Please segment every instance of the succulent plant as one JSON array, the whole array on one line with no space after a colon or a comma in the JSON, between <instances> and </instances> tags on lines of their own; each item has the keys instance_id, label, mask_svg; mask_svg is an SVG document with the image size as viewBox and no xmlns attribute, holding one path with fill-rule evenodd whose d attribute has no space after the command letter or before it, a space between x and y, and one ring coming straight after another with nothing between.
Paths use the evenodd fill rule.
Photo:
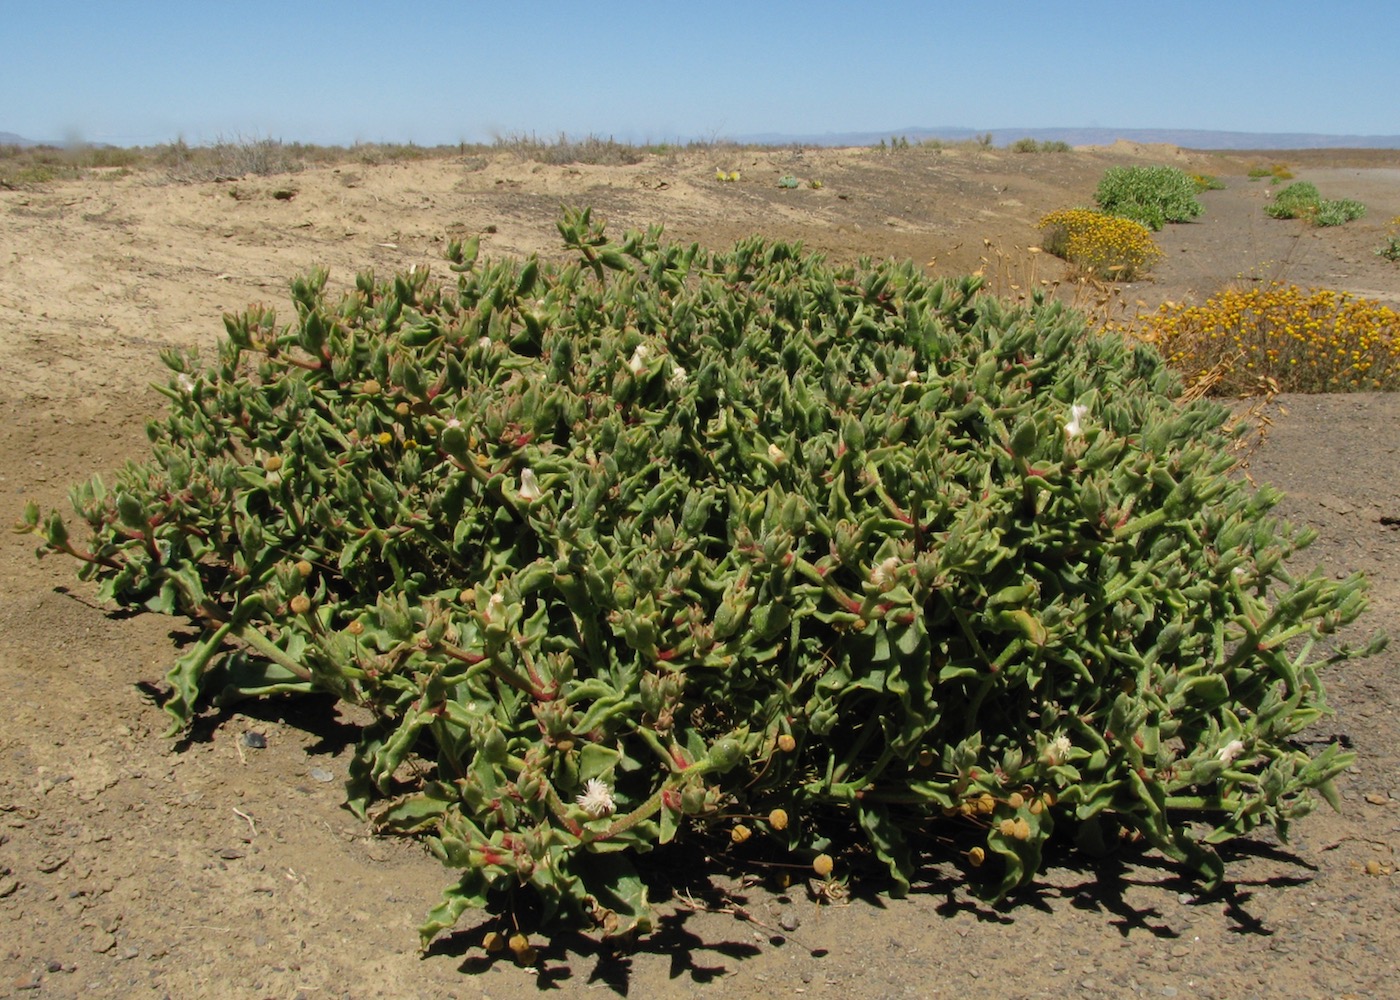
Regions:
<instances>
[{"instance_id":1,"label":"succulent plant","mask_svg":"<svg viewBox=\"0 0 1400 1000\"><path fill-rule=\"evenodd\" d=\"M150 426L151 458L73 491L86 541L31 505L20 527L75 558L106 600L197 620L204 634L170 671L172 732L187 727L203 700L325 691L374 713L354 752L349 801L382 832L422 835L459 877L423 925L425 943L470 908L511 909L529 897L541 922L579 921L612 936L652 926L636 854L719 827L731 844L766 838L826 878L858 852L882 861L895 896L906 890L930 828L955 828L981 842L964 852L971 880L996 897L1032 879L1057 822L1089 832L1119 824L1213 881L1223 872L1212 846L1266 823L1285 831L1351 758L1335 745L1313 755L1291 738L1326 710L1318 668L1359 651L1318 642L1362 611L1363 581L1295 576L1284 561L1310 538L1268 515L1277 495L1232 477L1220 405L1175 402L1179 384L1152 348L1088 330L1079 314L1039 299L1022 308L979 294L979 279L931 280L909 262L836 267L797 246L750 238L719 254L663 242L658 228L612 240L586 210L560 219L568 260L479 260L476 242L448 249L456 280L439 285L421 268L383 282L366 273L337 299L320 271L293 283L290 323L261 306L225 319L227 336L213 365L169 352L168 413Z\"/></svg>"}]
</instances>

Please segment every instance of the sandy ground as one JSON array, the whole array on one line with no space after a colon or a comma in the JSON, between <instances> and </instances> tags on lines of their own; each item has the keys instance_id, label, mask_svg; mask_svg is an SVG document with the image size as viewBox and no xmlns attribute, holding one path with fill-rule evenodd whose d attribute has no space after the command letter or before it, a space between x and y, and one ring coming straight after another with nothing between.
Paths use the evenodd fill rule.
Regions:
<instances>
[{"instance_id":1,"label":"sandy ground","mask_svg":"<svg viewBox=\"0 0 1400 1000\"><path fill-rule=\"evenodd\" d=\"M1400 841L1400 741L1394 651L1335 671L1328 686L1337 714L1315 728L1316 739L1349 742L1360 762L1341 782L1344 810L1306 818L1288 846L1260 836L1232 852L1227 891L1204 899L1172 867L1131 855L1098 863L1057 855L1039 886L1004 908L988 908L964 893L955 866L935 853L909 901L859 897L838 907L702 874L686 879L694 894L664 903L662 929L629 954L613 954L578 936L554 939L537 971L481 959L471 918L421 956L414 928L451 876L416 843L377 840L341 806L340 784L358 721L323 702L269 702L203 721L189 741L172 748L156 697L180 622L112 614L56 559L34 560L32 539L8 535L0 554L0 996L333 997L713 996L970 997L1393 997L1400 994L1394 849ZM151 174L101 177L0 194L0 513L63 503L70 484L143 455L144 420L157 413L161 347L212 347L222 332L220 313L257 301L283 304L288 279L316 264L347 284L357 270L441 265L446 238L481 233L486 254L555 253L560 204L591 204L617 228L661 222L673 237L720 247L753 232L800 240L837 258L908 256L948 274L984 267L1006 289L1063 276L1057 261L1025 254L1046 211L1090 203L1097 179L1111 163L1167 162L1223 177L1227 189L1203 194L1204 216L1159 235L1167 257L1153 278L1120 291L1125 304L1202 299L1229 280L1284 280L1349 290L1400 304L1400 267L1374 255L1400 205L1400 153L1203 154L1122 145L1106 150L1041 155L979 150L702 152L655 156L633 166L545 166L504 154L372 166L350 162L287 176L180 185ZM1283 513L1320 531L1304 561L1339 575L1360 568L1372 577L1373 612L1361 624L1400 635L1400 531L1381 520L1400 516L1400 402L1393 394L1286 398L1250 470L1287 491ZM1268 182L1247 180L1249 165L1283 160L1330 197L1357 197L1371 209L1363 220L1327 231L1265 217ZM824 186L778 189L783 174ZM732 185L713 180L718 167L744 174ZM265 750L243 745L248 732L265 736Z\"/></svg>"}]
</instances>

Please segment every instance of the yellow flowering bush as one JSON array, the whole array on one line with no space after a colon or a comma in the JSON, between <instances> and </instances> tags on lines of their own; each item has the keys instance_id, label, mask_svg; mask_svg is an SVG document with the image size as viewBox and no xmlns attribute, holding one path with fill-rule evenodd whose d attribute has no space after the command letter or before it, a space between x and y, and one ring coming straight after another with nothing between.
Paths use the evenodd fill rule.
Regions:
<instances>
[{"instance_id":1,"label":"yellow flowering bush","mask_svg":"<svg viewBox=\"0 0 1400 1000\"><path fill-rule=\"evenodd\" d=\"M1049 213L1040 221L1039 228L1044 232L1043 249L1064 259L1086 274L1104 280L1131 280L1146 272L1162 254L1145 226L1131 220L1083 208L1072 208Z\"/></svg>"},{"instance_id":2,"label":"yellow flowering bush","mask_svg":"<svg viewBox=\"0 0 1400 1000\"><path fill-rule=\"evenodd\" d=\"M1400 389L1400 314L1384 304L1328 289L1305 290L1293 285L1276 282L1264 286L1225 289L1199 306L1164 305L1139 328L1139 335L1156 343L1170 364L1190 379L1209 372L1224 373L1211 391L1219 396L1251 393L1264 379L1272 379L1284 392L1336 392Z\"/></svg>"}]
</instances>

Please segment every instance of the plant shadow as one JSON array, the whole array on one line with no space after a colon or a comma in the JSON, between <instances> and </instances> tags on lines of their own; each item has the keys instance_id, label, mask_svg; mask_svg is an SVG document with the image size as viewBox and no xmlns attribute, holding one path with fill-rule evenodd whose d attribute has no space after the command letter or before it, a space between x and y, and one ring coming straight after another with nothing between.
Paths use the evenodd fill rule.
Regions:
<instances>
[{"instance_id":1,"label":"plant shadow","mask_svg":"<svg viewBox=\"0 0 1400 1000\"><path fill-rule=\"evenodd\" d=\"M556 989L580 976L576 969L592 966L582 979L589 987L604 986L620 996L628 996L633 987L634 963L638 955L662 958L668 962L667 978L705 985L733 974L732 963L759 956L762 948L752 934L758 925L747 911L748 897L717 886L710 874L686 862L687 851L672 850L670 864L652 857L638 863L650 890L662 898L654 928L648 935L600 939L573 931L558 932L534 950L532 969L538 989ZM434 941L424 953L424 958L449 957L461 960L458 969L465 974L481 974L502 963L513 964L516 960L504 949L489 954L484 947L485 935L501 923L494 915L475 927L456 930ZM721 926L693 927L695 917L727 913L742 934L726 935ZM787 944L789 937L776 929L762 928L770 931L766 943L777 948Z\"/></svg>"}]
</instances>

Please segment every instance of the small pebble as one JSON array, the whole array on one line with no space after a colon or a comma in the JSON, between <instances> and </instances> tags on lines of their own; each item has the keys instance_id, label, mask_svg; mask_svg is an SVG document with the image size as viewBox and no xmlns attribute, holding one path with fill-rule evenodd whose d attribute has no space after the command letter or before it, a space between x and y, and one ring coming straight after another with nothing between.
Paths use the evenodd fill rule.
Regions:
<instances>
[{"instance_id":1,"label":"small pebble","mask_svg":"<svg viewBox=\"0 0 1400 1000\"><path fill-rule=\"evenodd\" d=\"M309 775L315 781L326 783L333 781L335 777L333 773L325 769L318 767L310 768Z\"/></svg>"},{"instance_id":2,"label":"small pebble","mask_svg":"<svg viewBox=\"0 0 1400 1000\"><path fill-rule=\"evenodd\" d=\"M784 931L791 932L798 929L801 922L795 910L784 910L779 918L779 925Z\"/></svg>"},{"instance_id":3,"label":"small pebble","mask_svg":"<svg viewBox=\"0 0 1400 1000\"><path fill-rule=\"evenodd\" d=\"M267 741L266 736L262 733L254 731L249 731L242 734L241 741L245 747L255 749L263 749L267 747Z\"/></svg>"}]
</instances>

